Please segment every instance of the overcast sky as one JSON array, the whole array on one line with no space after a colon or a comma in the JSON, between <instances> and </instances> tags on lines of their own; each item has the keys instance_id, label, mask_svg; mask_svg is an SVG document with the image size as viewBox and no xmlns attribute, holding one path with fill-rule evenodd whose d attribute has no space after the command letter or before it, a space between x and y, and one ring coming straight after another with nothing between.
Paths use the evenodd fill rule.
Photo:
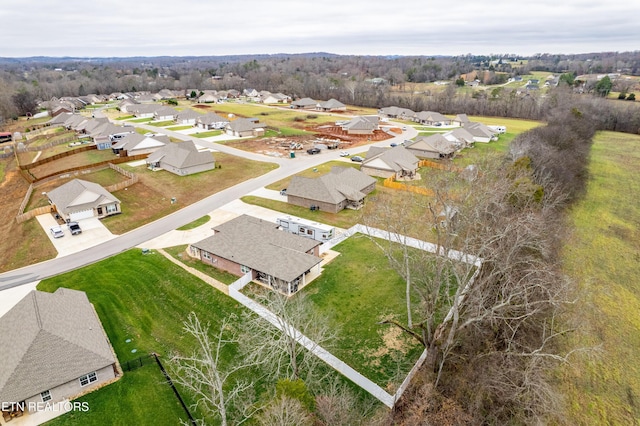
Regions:
<instances>
[{"instance_id":1,"label":"overcast sky","mask_svg":"<svg viewBox=\"0 0 640 426\"><path fill-rule=\"evenodd\" d=\"M0 0L0 57L59 56L100 57L159 56L201 56L238 54L323 52L362 55L445 55L505 53L528 55L539 53L577 53L640 50L640 0L597 1L585 0L539 0L530 2L499 0L440 0L369 0L234 0L92 0Z\"/></svg>"}]
</instances>

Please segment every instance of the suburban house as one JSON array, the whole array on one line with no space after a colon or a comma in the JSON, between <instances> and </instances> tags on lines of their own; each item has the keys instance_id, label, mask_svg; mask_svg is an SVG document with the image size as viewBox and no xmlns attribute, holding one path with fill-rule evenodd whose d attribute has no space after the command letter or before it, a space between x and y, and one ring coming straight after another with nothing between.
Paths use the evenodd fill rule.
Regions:
<instances>
[{"instance_id":1,"label":"suburban house","mask_svg":"<svg viewBox=\"0 0 640 426\"><path fill-rule=\"evenodd\" d=\"M100 185L95 183L79 179L74 179L54 189L47 193L48 200L62 218L68 221L76 221L82 219L94 217L102 218L108 216L121 213L120 201Z\"/></svg>"},{"instance_id":2,"label":"suburban house","mask_svg":"<svg viewBox=\"0 0 640 426\"><path fill-rule=\"evenodd\" d=\"M178 114L178 111L171 107L163 106L157 109L156 109L153 115L154 121L171 121L175 120Z\"/></svg>"},{"instance_id":3,"label":"suburban house","mask_svg":"<svg viewBox=\"0 0 640 426\"><path fill-rule=\"evenodd\" d=\"M216 94L204 92L206 93L203 94L197 99L198 103L214 103L218 102L219 98Z\"/></svg>"},{"instance_id":4,"label":"suburban house","mask_svg":"<svg viewBox=\"0 0 640 426\"><path fill-rule=\"evenodd\" d=\"M474 141L475 142L489 143L492 140L497 140L497 132L491 129L487 126L481 123L473 122L467 123L464 127L464 129L473 135Z\"/></svg>"},{"instance_id":5,"label":"suburban house","mask_svg":"<svg viewBox=\"0 0 640 426\"><path fill-rule=\"evenodd\" d=\"M420 160L403 146L400 145L392 148L378 147L371 146L359 170L367 175L384 178L393 177L397 180L411 180L416 178Z\"/></svg>"},{"instance_id":6,"label":"suburban house","mask_svg":"<svg viewBox=\"0 0 640 426\"><path fill-rule=\"evenodd\" d=\"M471 122L467 115L465 114L457 114L452 121L452 125L456 125L461 127Z\"/></svg>"},{"instance_id":7,"label":"suburban house","mask_svg":"<svg viewBox=\"0 0 640 426\"><path fill-rule=\"evenodd\" d=\"M92 130L90 135L99 150L110 149L113 142L135 132L134 126L118 126L109 122L101 125Z\"/></svg>"},{"instance_id":8,"label":"suburban house","mask_svg":"<svg viewBox=\"0 0 640 426\"><path fill-rule=\"evenodd\" d=\"M134 104L127 108L128 112L135 116L137 118L153 118L155 111L162 107L160 105L148 104Z\"/></svg>"},{"instance_id":9,"label":"suburban house","mask_svg":"<svg viewBox=\"0 0 640 426\"><path fill-rule=\"evenodd\" d=\"M145 154L150 154L161 148L170 142L170 139L166 135L146 136L136 133L131 133L120 139L111 147L114 154L124 157Z\"/></svg>"},{"instance_id":10,"label":"suburban house","mask_svg":"<svg viewBox=\"0 0 640 426\"><path fill-rule=\"evenodd\" d=\"M164 146L153 153L145 160L151 170L166 170L180 176L184 176L214 169L216 165L213 155L210 151L204 151L200 152L192 141L186 141L179 143L169 143Z\"/></svg>"},{"instance_id":11,"label":"suburban house","mask_svg":"<svg viewBox=\"0 0 640 426\"><path fill-rule=\"evenodd\" d=\"M175 123L183 125L195 125L197 118L202 115L202 114L192 109L188 109L178 112L175 118Z\"/></svg>"},{"instance_id":12,"label":"suburban house","mask_svg":"<svg viewBox=\"0 0 640 426\"><path fill-rule=\"evenodd\" d=\"M458 149L470 146L475 142L474 136L468 131L464 128L457 128L453 130L442 134L444 137L458 147Z\"/></svg>"},{"instance_id":13,"label":"suburban house","mask_svg":"<svg viewBox=\"0 0 640 426\"><path fill-rule=\"evenodd\" d=\"M141 104L151 104L161 100L162 96L158 94L153 94L145 93L143 94L138 94L134 99Z\"/></svg>"},{"instance_id":14,"label":"suburban house","mask_svg":"<svg viewBox=\"0 0 640 426\"><path fill-rule=\"evenodd\" d=\"M123 100L119 102L117 108L122 112L130 112L132 108L139 104L135 101L131 99L123 99Z\"/></svg>"},{"instance_id":15,"label":"suburban house","mask_svg":"<svg viewBox=\"0 0 640 426\"><path fill-rule=\"evenodd\" d=\"M338 111L346 111L346 105L337 100L332 98L331 100L319 102L316 107L318 110L323 111L333 111L331 112Z\"/></svg>"},{"instance_id":16,"label":"suburban house","mask_svg":"<svg viewBox=\"0 0 640 426\"><path fill-rule=\"evenodd\" d=\"M0 346L2 350L2 367L0 371L0 396L2 414L6 423L16 417L25 416L36 410L36 404L60 402L78 397L115 380L120 375L117 360L100 321L92 305L84 292L59 287L54 293L32 290L10 310L0 318Z\"/></svg>"},{"instance_id":17,"label":"suburban house","mask_svg":"<svg viewBox=\"0 0 640 426\"><path fill-rule=\"evenodd\" d=\"M299 176L294 176L289 184L286 192L287 196L287 202L294 205L336 213L346 208L357 209L363 207L365 196L375 189L376 180L370 176L351 167L332 167L331 172L316 178L310 178Z\"/></svg>"},{"instance_id":18,"label":"suburban house","mask_svg":"<svg viewBox=\"0 0 640 426\"><path fill-rule=\"evenodd\" d=\"M270 287L287 295L293 294L306 284L307 275L314 269L319 273L319 265L322 260L319 256L320 241L300 236L278 229L278 224L246 215L242 215L214 228L214 235L190 245L190 253L203 262L238 276L250 273L252 279Z\"/></svg>"},{"instance_id":19,"label":"suburban house","mask_svg":"<svg viewBox=\"0 0 640 426\"><path fill-rule=\"evenodd\" d=\"M379 116L356 116L351 120L345 123L341 126L342 130L351 135L357 134L358 135L369 135L374 133L374 131L379 129Z\"/></svg>"},{"instance_id":20,"label":"suburban house","mask_svg":"<svg viewBox=\"0 0 640 426\"><path fill-rule=\"evenodd\" d=\"M206 114L198 116L195 123L196 127L201 128L205 130L220 129L224 129L230 121L226 118L222 117L215 113L210 112Z\"/></svg>"},{"instance_id":21,"label":"suburban house","mask_svg":"<svg viewBox=\"0 0 640 426\"><path fill-rule=\"evenodd\" d=\"M304 98L291 102L290 107L296 109L315 109L318 103L318 102L310 98Z\"/></svg>"},{"instance_id":22,"label":"suburban house","mask_svg":"<svg viewBox=\"0 0 640 426\"><path fill-rule=\"evenodd\" d=\"M432 126L436 126L447 125L451 124L451 119L437 112L429 111L422 111L414 115L413 120L419 123Z\"/></svg>"},{"instance_id":23,"label":"suburban house","mask_svg":"<svg viewBox=\"0 0 640 426\"><path fill-rule=\"evenodd\" d=\"M436 134L426 137L422 136L410 143L405 145L406 149L418 158L435 159L449 158L453 157L456 151L456 146L441 134Z\"/></svg>"},{"instance_id":24,"label":"suburban house","mask_svg":"<svg viewBox=\"0 0 640 426\"><path fill-rule=\"evenodd\" d=\"M241 137L256 137L264 135L264 128L258 123L256 119L244 118L239 118L235 120L228 123L225 128L227 134L234 136Z\"/></svg>"},{"instance_id":25,"label":"suburban house","mask_svg":"<svg viewBox=\"0 0 640 426\"><path fill-rule=\"evenodd\" d=\"M391 118L394 118L406 120L410 120L415 116L415 112L409 109L395 106L389 106L391 107L386 107L379 109L378 114Z\"/></svg>"},{"instance_id":26,"label":"suburban house","mask_svg":"<svg viewBox=\"0 0 640 426\"><path fill-rule=\"evenodd\" d=\"M274 104L278 103L285 104L289 102L290 98L290 97L281 93L267 93L263 94L261 93L261 99L260 101L265 104Z\"/></svg>"}]
</instances>

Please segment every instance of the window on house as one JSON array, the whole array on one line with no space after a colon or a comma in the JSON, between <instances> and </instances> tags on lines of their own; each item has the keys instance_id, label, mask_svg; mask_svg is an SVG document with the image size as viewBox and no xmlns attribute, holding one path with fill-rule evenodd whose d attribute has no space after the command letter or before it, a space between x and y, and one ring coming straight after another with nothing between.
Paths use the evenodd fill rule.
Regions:
<instances>
[{"instance_id":1,"label":"window on house","mask_svg":"<svg viewBox=\"0 0 640 426\"><path fill-rule=\"evenodd\" d=\"M247 266L243 265L241 265L241 272L245 274L250 272L251 270L252 269Z\"/></svg>"},{"instance_id":2,"label":"window on house","mask_svg":"<svg viewBox=\"0 0 640 426\"><path fill-rule=\"evenodd\" d=\"M97 376L96 372L92 372L79 378L81 386L85 386L96 381L97 381Z\"/></svg>"},{"instance_id":3,"label":"window on house","mask_svg":"<svg viewBox=\"0 0 640 426\"><path fill-rule=\"evenodd\" d=\"M205 251L202 251L202 257L205 259L210 260L212 259L211 254Z\"/></svg>"},{"instance_id":4,"label":"window on house","mask_svg":"<svg viewBox=\"0 0 640 426\"><path fill-rule=\"evenodd\" d=\"M41 393L41 395L42 401L45 402L50 401L52 398L50 390L47 390Z\"/></svg>"},{"instance_id":5,"label":"window on house","mask_svg":"<svg viewBox=\"0 0 640 426\"><path fill-rule=\"evenodd\" d=\"M115 204L111 204L106 206L106 212L109 213L113 213L117 211L117 206Z\"/></svg>"}]
</instances>

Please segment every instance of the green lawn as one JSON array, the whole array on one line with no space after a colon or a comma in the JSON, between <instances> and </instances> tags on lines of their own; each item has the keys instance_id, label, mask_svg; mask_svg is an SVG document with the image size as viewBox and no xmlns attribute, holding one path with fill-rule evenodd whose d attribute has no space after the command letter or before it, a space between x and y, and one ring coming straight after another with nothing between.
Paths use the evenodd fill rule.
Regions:
<instances>
[{"instance_id":1,"label":"green lawn","mask_svg":"<svg viewBox=\"0 0 640 426\"><path fill-rule=\"evenodd\" d=\"M167 130L176 131L190 129L194 127L195 126L189 125L178 125L180 126L167 127Z\"/></svg>"},{"instance_id":2,"label":"green lawn","mask_svg":"<svg viewBox=\"0 0 640 426\"><path fill-rule=\"evenodd\" d=\"M194 221L179 228L176 230L183 231L195 228L200 226L208 222L211 218L209 215L202 216L204 217L199 218Z\"/></svg>"},{"instance_id":3,"label":"green lawn","mask_svg":"<svg viewBox=\"0 0 640 426\"><path fill-rule=\"evenodd\" d=\"M302 290L313 303L315 308L321 312L339 332L337 348L333 353L364 375L392 393L425 348L398 330L395 326L376 324L384 317L391 316L402 322L406 321L405 283L401 277L391 268L382 252L366 237L359 233L333 248L341 254L328 264L319 278ZM399 377L398 370L402 373Z\"/></svg>"},{"instance_id":4,"label":"green lawn","mask_svg":"<svg viewBox=\"0 0 640 426\"><path fill-rule=\"evenodd\" d=\"M149 122L148 124L153 126L160 127L166 127L176 123L172 120L165 120L167 121Z\"/></svg>"},{"instance_id":5,"label":"green lawn","mask_svg":"<svg viewBox=\"0 0 640 426\"><path fill-rule=\"evenodd\" d=\"M188 418L182 407L160 371L154 360L150 358L147 364L130 372L126 372L122 378L104 388L81 397L75 401L87 403L89 408L87 412L71 412L46 423L47 426L98 425L108 424L113 425L179 424L180 420L187 422Z\"/></svg>"},{"instance_id":6,"label":"green lawn","mask_svg":"<svg viewBox=\"0 0 640 426\"><path fill-rule=\"evenodd\" d=\"M640 176L637 171L640 164L640 136L609 132L599 132L591 151L590 178L586 196L572 208L570 215L574 230L565 248L564 257L567 274L578 282L581 293L575 309L576 321L580 330L570 342L571 346L600 346L601 352L595 357L574 358L572 365L559 372L559 386L566 395L568 416L573 424L640 424L640 308L640 288L637 281L640 276L640 204L637 199L640 192Z\"/></svg>"},{"instance_id":7,"label":"green lawn","mask_svg":"<svg viewBox=\"0 0 640 426\"><path fill-rule=\"evenodd\" d=\"M191 136L199 138L205 138L210 137L217 136L223 133L223 131L221 130L210 130L212 131L207 131L195 133L189 136Z\"/></svg>"},{"instance_id":8,"label":"green lawn","mask_svg":"<svg viewBox=\"0 0 640 426\"><path fill-rule=\"evenodd\" d=\"M140 250L134 249L78 270L42 281L38 286L38 290L54 292L59 286L85 291L95 307L120 362L134 359L143 354L156 352L165 360L171 352L190 353L195 342L182 332L182 323L191 311L195 312L203 323L210 322L213 331L220 326L222 319L241 312L243 308L231 299L174 265L158 253L143 255ZM105 387L88 395L96 405L95 410L106 410L110 419L133 419L129 422L109 424L149 424L148 419L166 419L167 424L178 424L177 415L181 415L180 411L173 408L176 400L169 388L165 389L162 380L153 368L144 367L131 373L125 373L123 379L116 384ZM105 425L105 416L82 416L82 424ZM235 355L232 348L225 356L229 360ZM189 402L189 396L183 392L182 396ZM157 416L160 411L170 417ZM134 419L147 419L140 422Z\"/></svg>"},{"instance_id":9,"label":"green lawn","mask_svg":"<svg viewBox=\"0 0 640 426\"><path fill-rule=\"evenodd\" d=\"M163 249L169 254L183 263L225 284L230 285L239 279L239 277L214 267L199 260L191 257L185 252L188 246L186 245L181 245L179 246L171 247Z\"/></svg>"},{"instance_id":10,"label":"green lawn","mask_svg":"<svg viewBox=\"0 0 640 426\"><path fill-rule=\"evenodd\" d=\"M310 209L290 204L284 201L279 201L253 196L245 196L240 199L245 203L260 206L269 209L282 212L286 214L319 222L343 228L349 228L359 222L362 215L360 211L346 209L336 213L332 213L324 211L311 211Z\"/></svg>"}]
</instances>

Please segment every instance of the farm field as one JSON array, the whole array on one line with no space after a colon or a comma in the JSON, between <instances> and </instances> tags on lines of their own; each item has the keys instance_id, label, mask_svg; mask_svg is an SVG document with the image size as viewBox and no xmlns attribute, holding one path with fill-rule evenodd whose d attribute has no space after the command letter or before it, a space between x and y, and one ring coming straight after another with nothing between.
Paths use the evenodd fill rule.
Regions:
<instances>
[{"instance_id":1,"label":"farm field","mask_svg":"<svg viewBox=\"0 0 640 426\"><path fill-rule=\"evenodd\" d=\"M572 357L571 364L564 367L558 372L558 386L566 395L568 424L637 424L640 420L640 336L640 288L637 283L640 272L640 206L637 202L637 196L640 192L640 178L637 172L640 162L640 136L609 132L599 132L591 151L590 178L586 195L571 209L570 216L573 232L564 250L566 273L579 284L579 299L574 313L578 330L569 341L569 347L596 347L588 355Z\"/></svg>"}]
</instances>

